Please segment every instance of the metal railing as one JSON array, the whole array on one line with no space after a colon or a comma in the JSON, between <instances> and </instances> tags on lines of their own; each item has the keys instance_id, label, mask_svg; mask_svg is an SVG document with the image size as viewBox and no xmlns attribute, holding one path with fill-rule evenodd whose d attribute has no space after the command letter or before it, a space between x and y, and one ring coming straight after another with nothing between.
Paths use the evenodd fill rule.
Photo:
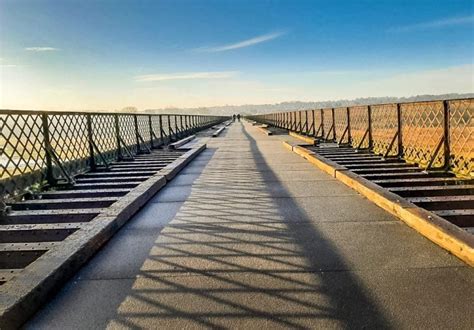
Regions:
<instances>
[{"instance_id":1,"label":"metal railing","mask_svg":"<svg viewBox=\"0 0 474 330\"><path fill-rule=\"evenodd\" d=\"M45 183L52 186L64 181L72 184L76 175L101 166L107 168L112 161L124 159L133 159L136 155L149 152L153 149L191 134L196 131L212 126L228 118L220 116L186 115L167 115L115 113L55 112L0 110L0 125L1 129L0 142L0 195L15 195L33 185Z\"/></svg>"},{"instance_id":2,"label":"metal railing","mask_svg":"<svg viewBox=\"0 0 474 330\"><path fill-rule=\"evenodd\" d=\"M397 157L411 163L415 163L427 170L442 170L449 171L461 177L474 178L474 118L474 98L464 99L372 105L273 113L246 117L253 120L317 138L323 141L329 141L336 142L341 145L349 145L358 149L367 149L385 157Z\"/></svg>"}]
</instances>

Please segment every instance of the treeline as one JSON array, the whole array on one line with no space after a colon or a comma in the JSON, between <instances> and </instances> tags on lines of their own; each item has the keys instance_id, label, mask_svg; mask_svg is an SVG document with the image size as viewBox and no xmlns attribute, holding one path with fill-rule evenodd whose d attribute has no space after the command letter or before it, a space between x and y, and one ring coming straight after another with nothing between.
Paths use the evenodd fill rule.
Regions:
<instances>
[{"instance_id":1,"label":"treeline","mask_svg":"<svg viewBox=\"0 0 474 330\"><path fill-rule=\"evenodd\" d=\"M433 95L419 95L407 97L373 97L350 99L344 99L332 101L306 102L298 101L284 102L275 104L247 105L234 106L230 105L209 107L189 108L148 109L147 112L154 113L187 114L193 114L231 115L235 113L239 113L244 115L249 114L256 114L274 112L297 110L337 107L360 105L378 104L400 102L408 102L438 100L464 98L469 98L474 97L474 93L466 93L462 94L454 93L449 94Z\"/></svg>"}]
</instances>

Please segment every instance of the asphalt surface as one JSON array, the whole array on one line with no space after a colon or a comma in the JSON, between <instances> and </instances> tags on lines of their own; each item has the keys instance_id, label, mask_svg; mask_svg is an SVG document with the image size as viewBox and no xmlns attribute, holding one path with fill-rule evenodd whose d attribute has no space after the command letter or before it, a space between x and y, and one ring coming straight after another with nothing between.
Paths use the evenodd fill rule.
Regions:
<instances>
[{"instance_id":1,"label":"asphalt surface","mask_svg":"<svg viewBox=\"0 0 474 330\"><path fill-rule=\"evenodd\" d=\"M30 329L179 328L433 328L474 329L474 274L473 270L349 188L284 148L281 141L293 139L283 135L266 136L250 124L236 122L215 139L202 134L199 141L207 141L209 147L150 201L25 327Z\"/></svg>"}]
</instances>

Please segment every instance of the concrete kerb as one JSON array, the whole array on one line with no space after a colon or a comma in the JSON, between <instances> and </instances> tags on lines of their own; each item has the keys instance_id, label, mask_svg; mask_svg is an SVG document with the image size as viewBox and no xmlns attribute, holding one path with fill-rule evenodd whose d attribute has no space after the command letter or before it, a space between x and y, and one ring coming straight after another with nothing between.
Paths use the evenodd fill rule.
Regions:
<instances>
[{"instance_id":1,"label":"concrete kerb","mask_svg":"<svg viewBox=\"0 0 474 330\"><path fill-rule=\"evenodd\" d=\"M194 139L197 136L193 135L190 135L192 136L189 136L176 142L170 144L169 147L171 149L176 149L180 147Z\"/></svg>"},{"instance_id":2,"label":"concrete kerb","mask_svg":"<svg viewBox=\"0 0 474 330\"><path fill-rule=\"evenodd\" d=\"M316 145L315 144L317 140L314 138L303 135L293 131L289 131L289 135L293 137L297 138L303 141L312 145Z\"/></svg>"},{"instance_id":3,"label":"concrete kerb","mask_svg":"<svg viewBox=\"0 0 474 330\"><path fill-rule=\"evenodd\" d=\"M166 180L169 181L173 179L181 170L201 152L206 149L206 144L200 144L189 150L184 154L177 159L172 163L164 167L160 172L161 175L165 176Z\"/></svg>"},{"instance_id":4,"label":"concrete kerb","mask_svg":"<svg viewBox=\"0 0 474 330\"><path fill-rule=\"evenodd\" d=\"M222 127L220 128L215 132L212 134L212 137L216 137L218 136L224 131L225 127Z\"/></svg>"},{"instance_id":5,"label":"concrete kerb","mask_svg":"<svg viewBox=\"0 0 474 330\"><path fill-rule=\"evenodd\" d=\"M308 160L308 161L332 176L336 178L336 171L347 171L347 168L332 161L326 159L320 156L300 145L295 145L292 150L297 154Z\"/></svg>"},{"instance_id":6,"label":"concrete kerb","mask_svg":"<svg viewBox=\"0 0 474 330\"><path fill-rule=\"evenodd\" d=\"M258 129L263 133L270 136L270 135L274 134L271 131L266 128L267 127L269 126L264 127L266 126L258 126L257 129Z\"/></svg>"},{"instance_id":7,"label":"concrete kerb","mask_svg":"<svg viewBox=\"0 0 474 330\"><path fill-rule=\"evenodd\" d=\"M57 247L48 251L27 267L17 276L0 287L0 329L16 329L30 317L106 242L144 205L176 175L181 169L207 147L203 144L191 149L165 168L136 187L88 223L83 224L79 230L69 236Z\"/></svg>"},{"instance_id":8,"label":"concrete kerb","mask_svg":"<svg viewBox=\"0 0 474 330\"><path fill-rule=\"evenodd\" d=\"M465 231L433 213L421 208L399 196L350 171L346 168L321 156L314 153L300 145L292 145L285 141L284 145L291 150L307 160L314 165L329 174L333 176L348 186L355 190L380 207L401 219L405 223L433 242L445 249L474 268L474 237Z\"/></svg>"}]
</instances>

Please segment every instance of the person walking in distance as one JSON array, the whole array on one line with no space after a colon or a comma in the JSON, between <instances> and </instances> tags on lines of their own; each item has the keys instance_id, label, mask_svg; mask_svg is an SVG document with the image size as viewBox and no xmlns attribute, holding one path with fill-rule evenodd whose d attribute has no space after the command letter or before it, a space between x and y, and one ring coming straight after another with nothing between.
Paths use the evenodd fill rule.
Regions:
<instances>
[{"instance_id":1,"label":"person walking in distance","mask_svg":"<svg viewBox=\"0 0 474 330\"><path fill-rule=\"evenodd\" d=\"M237 114L237 118L240 123L240 116L241 118L240 114L241 113Z\"/></svg>"},{"instance_id":2,"label":"person walking in distance","mask_svg":"<svg viewBox=\"0 0 474 330\"><path fill-rule=\"evenodd\" d=\"M233 121L234 122L235 122L236 116L234 113L232 117Z\"/></svg>"}]
</instances>

